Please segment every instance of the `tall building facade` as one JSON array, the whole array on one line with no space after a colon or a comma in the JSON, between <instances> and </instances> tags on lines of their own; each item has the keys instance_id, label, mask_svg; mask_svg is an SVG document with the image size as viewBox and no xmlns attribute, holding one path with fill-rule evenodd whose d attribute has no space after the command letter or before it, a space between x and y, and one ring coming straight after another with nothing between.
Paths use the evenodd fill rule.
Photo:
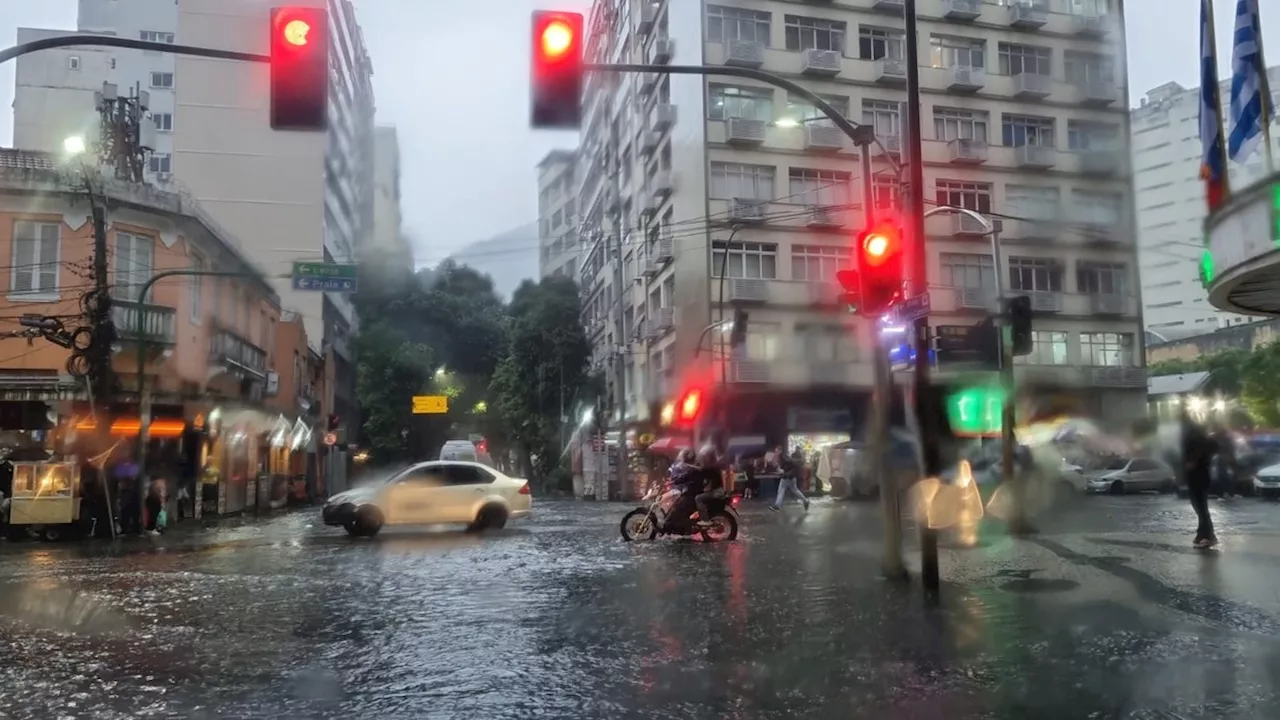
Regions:
<instances>
[{"instance_id":1,"label":"tall building facade","mask_svg":"<svg viewBox=\"0 0 1280 720\"><path fill-rule=\"evenodd\" d=\"M1172 81L1148 91L1138 107L1132 110L1132 145L1137 226L1141 263L1141 276L1145 327L1154 340L1172 341L1259 319L1219 310L1210 305L1198 271L1204 246L1203 224L1206 214L1203 183L1200 178L1201 146L1198 132L1199 88L1187 89ZM1246 165L1228 164L1229 179L1234 187L1242 187L1262 178L1265 173L1264 155L1260 151ZM1272 88L1280 86L1280 67L1269 70ZM1273 133L1276 153L1280 153L1280 124ZM1229 97L1229 81L1220 87L1224 103ZM1279 100L1280 91L1272 91Z\"/></svg>"},{"instance_id":2,"label":"tall building facade","mask_svg":"<svg viewBox=\"0 0 1280 720\"><path fill-rule=\"evenodd\" d=\"M588 76L578 161L583 317L609 391L611 420L652 422L663 404L691 386L731 387L732 405L719 410L732 428L779 436L859 430L872 378L868 349L877 341L869 324L850 318L836 303L835 272L851 266L850 237L865 221L857 150L808 100L762 82L722 76L594 73ZM997 271L1009 292L1031 295L1036 313L1034 352L1016 368L1022 385L1070 396L1086 411L1117 420L1146 412L1137 252L1134 246L1122 18L1106 0L920 0L918 7L925 194L929 204L963 207L1002 221L1002 264L997 268L984 230L967 218L941 213L926 222L931 324L941 335L975 324L994 308ZM902 2L893 0L856 0L840 4L731 0L704 3L597 0L588 18L587 61L755 67L790 79L819 94L848 118L876 128L872 184L877 211L894 212L898 204L906 73ZM726 324L736 306L750 313L744 346L730 350ZM942 363L936 373L941 383L960 375L963 368Z\"/></svg>"},{"instance_id":3,"label":"tall building facade","mask_svg":"<svg viewBox=\"0 0 1280 720\"><path fill-rule=\"evenodd\" d=\"M565 150L553 150L537 165L538 193L539 277L564 276L577 280L579 250L577 212L576 152Z\"/></svg>"},{"instance_id":4,"label":"tall building facade","mask_svg":"<svg viewBox=\"0 0 1280 720\"><path fill-rule=\"evenodd\" d=\"M287 274L293 260L350 262L372 236L374 212L374 107L371 63L350 0L313 0L303 3L327 8L329 17L330 78L327 132L274 132L268 125L268 66L126 49L70 48L19 57L15 93L15 147L56 152L70 133L96 138L97 122L92 95L105 81L116 84L122 94L146 90L157 139L149 159L148 181L194 198L230 236L240 238L242 250L270 275ZM267 0L79 0L79 31L264 54L268 53L268 17L274 3ZM357 320L346 296L293 290L288 279L274 280L283 307L302 316L308 334L324 353L331 395L322 406L346 419L356 420L355 371L347 340ZM20 29L20 39L65 33L59 31Z\"/></svg>"},{"instance_id":5,"label":"tall building facade","mask_svg":"<svg viewBox=\"0 0 1280 720\"><path fill-rule=\"evenodd\" d=\"M377 126L374 131L373 230L371 246L385 252L389 252L399 261L410 267L414 265L413 250L402 228L401 187L401 156L396 128L392 126Z\"/></svg>"}]
</instances>

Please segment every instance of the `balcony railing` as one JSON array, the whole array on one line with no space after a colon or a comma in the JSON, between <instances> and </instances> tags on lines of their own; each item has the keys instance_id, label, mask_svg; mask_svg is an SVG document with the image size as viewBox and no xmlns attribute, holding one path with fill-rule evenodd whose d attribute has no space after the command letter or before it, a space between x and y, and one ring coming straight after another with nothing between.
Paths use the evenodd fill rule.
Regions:
<instances>
[{"instance_id":1,"label":"balcony railing","mask_svg":"<svg viewBox=\"0 0 1280 720\"><path fill-rule=\"evenodd\" d=\"M152 343L171 345L176 342L176 331L175 327L176 313L174 308L151 304L144 304L126 300L113 299L111 309L111 317L119 339L127 341L145 340Z\"/></svg>"},{"instance_id":2,"label":"balcony railing","mask_svg":"<svg viewBox=\"0 0 1280 720\"><path fill-rule=\"evenodd\" d=\"M258 374L265 374L266 354L264 350L231 331L219 328L214 331L211 343L211 357L216 361L225 362Z\"/></svg>"}]
</instances>

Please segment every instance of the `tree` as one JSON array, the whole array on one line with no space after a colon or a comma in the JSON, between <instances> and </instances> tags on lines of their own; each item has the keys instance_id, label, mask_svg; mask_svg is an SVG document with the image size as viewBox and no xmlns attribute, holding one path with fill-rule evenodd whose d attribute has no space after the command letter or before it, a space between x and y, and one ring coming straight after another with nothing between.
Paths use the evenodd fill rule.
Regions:
<instances>
[{"instance_id":1,"label":"tree","mask_svg":"<svg viewBox=\"0 0 1280 720\"><path fill-rule=\"evenodd\" d=\"M413 423L411 397L416 394L431 394L434 365L431 350L423 344L409 341L387 324L376 323L364 329L356 338L354 344L358 360L356 393L363 411L363 438L376 462L392 462L413 459L410 449L420 438L411 436L410 430Z\"/></svg>"},{"instance_id":2,"label":"tree","mask_svg":"<svg viewBox=\"0 0 1280 720\"><path fill-rule=\"evenodd\" d=\"M1273 426L1280 425L1280 361L1280 343L1272 343L1249 350L1230 349L1188 360L1170 360L1152 364L1148 371L1153 375L1182 374L1207 371L1212 374L1214 387L1226 396L1237 398L1255 422Z\"/></svg>"},{"instance_id":3,"label":"tree","mask_svg":"<svg viewBox=\"0 0 1280 720\"><path fill-rule=\"evenodd\" d=\"M562 411L570 413L581 388L586 386L590 347L579 320L580 308L576 284L565 278L546 278L537 284L527 281L516 290L509 308L509 342L490 383L491 411L496 413L508 438L516 445L533 478L545 481L559 463L564 429Z\"/></svg>"}]
</instances>

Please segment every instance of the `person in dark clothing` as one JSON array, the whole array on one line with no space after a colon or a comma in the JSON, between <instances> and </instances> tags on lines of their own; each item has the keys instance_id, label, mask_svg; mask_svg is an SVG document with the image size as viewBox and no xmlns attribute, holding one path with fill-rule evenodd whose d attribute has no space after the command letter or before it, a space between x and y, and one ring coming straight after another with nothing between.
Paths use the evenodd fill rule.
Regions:
<instances>
[{"instance_id":1,"label":"person in dark clothing","mask_svg":"<svg viewBox=\"0 0 1280 720\"><path fill-rule=\"evenodd\" d=\"M1237 473L1237 465L1234 440L1230 431L1224 424L1217 423L1211 437L1214 444L1214 455L1211 467L1212 493L1220 499L1230 499L1236 495L1235 488Z\"/></svg>"},{"instance_id":2,"label":"person in dark clothing","mask_svg":"<svg viewBox=\"0 0 1280 720\"><path fill-rule=\"evenodd\" d=\"M696 498L705 485L705 476L702 469L695 461L695 455L691 449L684 449L668 471L674 488L682 491L681 495L673 505L668 516L667 523L678 524L687 522L697 507Z\"/></svg>"},{"instance_id":3,"label":"person in dark clothing","mask_svg":"<svg viewBox=\"0 0 1280 720\"><path fill-rule=\"evenodd\" d=\"M159 517L164 506L163 481L153 481L150 485L145 499L146 515L146 530L148 534L156 535L160 533Z\"/></svg>"},{"instance_id":4,"label":"person in dark clothing","mask_svg":"<svg viewBox=\"0 0 1280 720\"><path fill-rule=\"evenodd\" d=\"M1198 524L1194 542L1194 547L1204 549L1218 544L1208 505L1208 501L1211 485L1211 462L1216 450L1216 444L1202 426L1194 421L1184 409L1181 418L1182 465L1192 509L1197 513Z\"/></svg>"}]
</instances>

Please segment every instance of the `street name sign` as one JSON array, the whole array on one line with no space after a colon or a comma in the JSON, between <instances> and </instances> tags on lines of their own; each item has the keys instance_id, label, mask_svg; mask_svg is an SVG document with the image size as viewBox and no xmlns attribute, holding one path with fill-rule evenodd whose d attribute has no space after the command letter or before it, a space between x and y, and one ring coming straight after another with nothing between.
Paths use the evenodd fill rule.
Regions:
<instances>
[{"instance_id":1,"label":"street name sign","mask_svg":"<svg viewBox=\"0 0 1280 720\"><path fill-rule=\"evenodd\" d=\"M350 293L357 291L357 265L316 262L294 262L292 268L292 287L296 290Z\"/></svg>"}]
</instances>

